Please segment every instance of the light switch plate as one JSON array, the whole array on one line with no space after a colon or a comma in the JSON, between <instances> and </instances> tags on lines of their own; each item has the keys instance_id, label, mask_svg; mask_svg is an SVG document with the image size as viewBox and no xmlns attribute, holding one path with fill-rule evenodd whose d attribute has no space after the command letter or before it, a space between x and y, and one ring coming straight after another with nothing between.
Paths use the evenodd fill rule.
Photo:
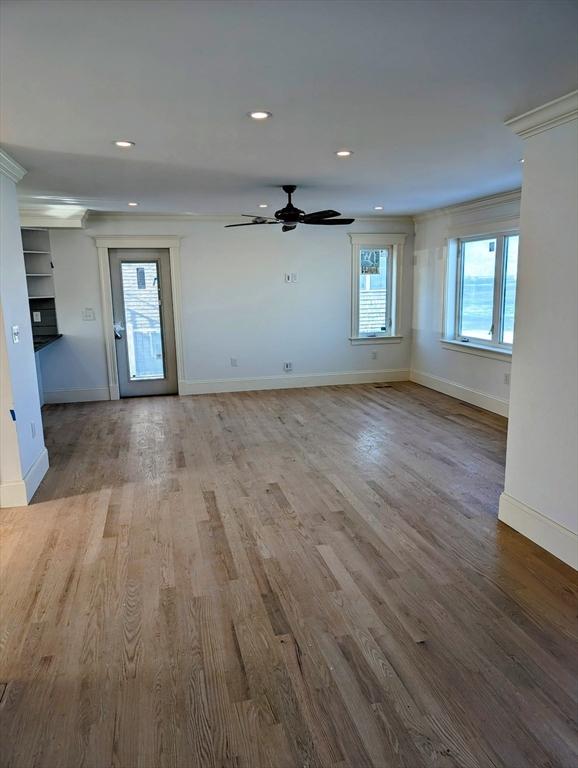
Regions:
<instances>
[{"instance_id":1,"label":"light switch plate","mask_svg":"<svg viewBox=\"0 0 578 768\"><path fill-rule=\"evenodd\" d=\"M33 311L33 322L36 323L41 323L42 320L40 311Z\"/></svg>"},{"instance_id":2,"label":"light switch plate","mask_svg":"<svg viewBox=\"0 0 578 768\"><path fill-rule=\"evenodd\" d=\"M13 325L12 328L12 335L13 343L15 344L19 343L20 339L20 333L19 326L17 325Z\"/></svg>"},{"instance_id":3,"label":"light switch plate","mask_svg":"<svg viewBox=\"0 0 578 768\"><path fill-rule=\"evenodd\" d=\"M84 308L82 311L82 320L85 321L94 321L95 319L95 312L93 308Z\"/></svg>"}]
</instances>

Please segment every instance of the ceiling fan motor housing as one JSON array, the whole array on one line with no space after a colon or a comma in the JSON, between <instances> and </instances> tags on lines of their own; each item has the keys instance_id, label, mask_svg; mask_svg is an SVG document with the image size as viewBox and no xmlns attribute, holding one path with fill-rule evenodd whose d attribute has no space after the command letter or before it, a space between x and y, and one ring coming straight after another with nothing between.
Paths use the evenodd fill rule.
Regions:
<instances>
[{"instance_id":1,"label":"ceiling fan motor housing","mask_svg":"<svg viewBox=\"0 0 578 768\"><path fill-rule=\"evenodd\" d=\"M296 191L296 185L283 185L283 190L288 196L288 202L285 207L276 211L274 215L276 219L285 223L299 223L300 217L304 215L304 211L293 206L291 199L292 194Z\"/></svg>"}]
</instances>

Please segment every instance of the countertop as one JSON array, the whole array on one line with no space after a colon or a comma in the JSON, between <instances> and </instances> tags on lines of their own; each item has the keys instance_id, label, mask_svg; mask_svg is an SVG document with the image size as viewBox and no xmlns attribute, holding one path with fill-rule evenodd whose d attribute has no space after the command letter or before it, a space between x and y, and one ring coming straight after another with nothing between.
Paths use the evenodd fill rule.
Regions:
<instances>
[{"instance_id":1,"label":"countertop","mask_svg":"<svg viewBox=\"0 0 578 768\"><path fill-rule=\"evenodd\" d=\"M61 338L62 338L62 334L54 334L56 335L37 336L33 336L34 352L37 352L45 347Z\"/></svg>"}]
</instances>

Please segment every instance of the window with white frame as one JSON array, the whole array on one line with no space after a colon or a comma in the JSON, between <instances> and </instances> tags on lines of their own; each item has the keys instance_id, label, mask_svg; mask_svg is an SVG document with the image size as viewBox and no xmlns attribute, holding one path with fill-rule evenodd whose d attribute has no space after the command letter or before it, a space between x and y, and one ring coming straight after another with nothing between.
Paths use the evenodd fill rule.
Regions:
<instances>
[{"instance_id":1,"label":"window with white frame","mask_svg":"<svg viewBox=\"0 0 578 768\"><path fill-rule=\"evenodd\" d=\"M355 342L386 340L390 340L398 334L400 267L401 250L405 239L406 235L364 235L350 234L352 245L352 317L351 340Z\"/></svg>"},{"instance_id":2,"label":"window with white frame","mask_svg":"<svg viewBox=\"0 0 578 768\"><path fill-rule=\"evenodd\" d=\"M455 294L449 297L450 313L446 337L450 339L475 346L485 346L510 351L513 343L519 238L518 232L464 238L454 241L455 267L448 272L448 291Z\"/></svg>"}]
</instances>

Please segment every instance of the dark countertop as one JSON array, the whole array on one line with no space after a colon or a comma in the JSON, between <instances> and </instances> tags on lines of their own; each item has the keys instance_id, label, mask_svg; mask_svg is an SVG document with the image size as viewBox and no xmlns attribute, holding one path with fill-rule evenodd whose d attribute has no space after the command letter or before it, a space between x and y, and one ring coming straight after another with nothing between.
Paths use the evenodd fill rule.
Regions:
<instances>
[{"instance_id":1,"label":"dark countertop","mask_svg":"<svg viewBox=\"0 0 578 768\"><path fill-rule=\"evenodd\" d=\"M62 334L54 334L56 335L38 336L33 336L34 352L36 352L42 349L57 340L62 338Z\"/></svg>"}]
</instances>

